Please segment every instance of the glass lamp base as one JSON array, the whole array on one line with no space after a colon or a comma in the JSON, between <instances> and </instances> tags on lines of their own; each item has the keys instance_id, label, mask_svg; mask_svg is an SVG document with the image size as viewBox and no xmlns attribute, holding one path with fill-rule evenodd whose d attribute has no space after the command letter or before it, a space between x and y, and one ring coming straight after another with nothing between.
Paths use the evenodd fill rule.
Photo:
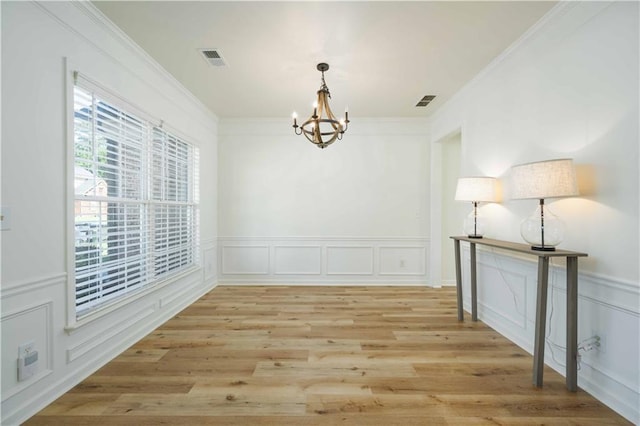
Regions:
<instances>
[{"instance_id":1,"label":"glass lamp base","mask_svg":"<svg viewBox=\"0 0 640 426\"><path fill-rule=\"evenodd\" d=\"M523 221L520 228L523 239L530 244L532 250L543 251L555 251L555 247L563 240L565 227L562 221L545 206L538 206L533 214L528 218Z\"/></svg>"},{"instance_id":2,"label":"glass lamp base","mask_svg":"<svg viewBox=\"0 0 640 426\"><path fill-rule=\"evenodd\" d=\"M474 207L470 214L465 218L463 226L463 230L466 235L470 238L483 238L483 236L486 232L487 226L487 222L484 216L481 215L479 209L476 207Z\"/></svg>"}]
</instances>

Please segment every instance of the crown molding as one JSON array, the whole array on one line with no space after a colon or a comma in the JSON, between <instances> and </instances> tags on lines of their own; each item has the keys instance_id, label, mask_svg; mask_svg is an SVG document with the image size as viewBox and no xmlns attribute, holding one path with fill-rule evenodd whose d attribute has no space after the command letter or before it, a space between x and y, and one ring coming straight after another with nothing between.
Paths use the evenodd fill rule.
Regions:
<instances>
[{"instance_id":1,"label":"crown molding","mask_svg":"<svg viewBox=\"0 0 640 426\"><path fill-rule=\"evenodd\" d=\"M585 22L604 9L610 6L613 2L608 1L602 2L565 1L560 1L534 24L476 75L464 85L443 104L436 109L429 117L430 123L436 121L442 113L465 96L468 91L497 67L510 58L528 44L545 34L545 31L553 22L574 9L586 6L594 9L590 11L586 11L581 14L581 23Z\"/></svg>"},{"instance_id":2,"label":"crown molding","mask_svg":"<svg viewBox=\"0 0 640 426\"><path fill-rule=\"evenodd\" d=\"M171 87L181 94L194 108L202 114L202 119L198 121L207 128L214 130L219 118L210 110L192 93L124 32L110 20L94 5L89 1L72 0L67 2L33 1L33 3L53 18L61 25L91 45L98 51L115 62L123 66L145 84L150 85L148 81L136 71L123 64L121 60L85 34L77 29L69 18L73 15L65 13L65 9L60 8L73 7L115 41L122 47L130 52Z\"/></svg>"}]
</instances>

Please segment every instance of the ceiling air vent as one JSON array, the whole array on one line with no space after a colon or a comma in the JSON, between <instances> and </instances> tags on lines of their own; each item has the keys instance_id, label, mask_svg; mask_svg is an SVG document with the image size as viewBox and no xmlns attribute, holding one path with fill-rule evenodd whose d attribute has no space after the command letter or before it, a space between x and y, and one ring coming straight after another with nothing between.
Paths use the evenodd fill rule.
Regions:
<instances>
[{"instance_id":1,"label":"ceiling air vent","mask_svg":"<svg viewBox=\"0 0 640 426\"><path fill-rule=\"evenodd\" d=\"M433 95L425 95L416 105L416 107L425 107L437 96Z\"/></svg>"},{"instance_id":2,"label":"ceiling air vent","mask_svg":"<svg viewBox=\"0 0 640 426\"><path fill-rule=\"evenodd\" d=\"M212 66L218 67L222 67L227 65L223 58L219 49L211 48L205 49L199 49L203 56L206 61Z\"/></svg>"}]
</instances>

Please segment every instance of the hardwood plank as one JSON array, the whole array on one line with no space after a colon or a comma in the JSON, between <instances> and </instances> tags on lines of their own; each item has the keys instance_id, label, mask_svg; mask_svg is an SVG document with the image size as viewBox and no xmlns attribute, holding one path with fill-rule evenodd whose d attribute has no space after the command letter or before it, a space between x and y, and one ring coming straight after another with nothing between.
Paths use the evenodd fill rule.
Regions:
<instances>
[{"instance_id":1,"label":"hardwood plank","mask_svg":"<svg viewBox=\"0 0 640 426\"><path fill-rule=\"evenodd\" d=\"M59 414L75 416L94 415L102 414L110 405L120 397L120 394L90 393L68 393L57 399L55 403L48 406L40 412L44 415L54 415Z\"/></svg>"},{"instance_id":2,"label":"hardwood plank","mask_svg":"<svg viewBox=\"0 0 640 426\"><path fill-rule=\"evenodd\" d=\"M371 395L372 393L370 386L354 383L348 383L340 379L334 380L323 377L314 379L305 379L302 384L298 379L288 380L279 380L275 381L270 377L254 377L225 383L206 381L199 382L191 389L190 394L233 394L240 393L246 395L261 395L266 392L276 392L280 394L291 394L295 395L312 394L355 395Z\"/></svg>"},{"instance_id":3,"label":"hardwood plank","mask_svg":"<svg viewBox=\"0 0 640 426\"><path fill-rule=\"evenodd\" d=\"M156 362L160 360L163 356L167 354L168 350L166 349L147 349L138 348L134 349L129 349L124 352L114 359L113 362Z\"/></svg>"},{"instance_id":4,"label":"hardwood plank","mask_svg":"<svg viewBox=\"0 0 640 426\"><path fill-rule=\"evenodd\" d=\"M70 390L69 393L97 394L107 393L105 394L142 393L152 393L165 394L188 393L196 383L196 379L192 377L160 377L144 375L124 376L103 376L94 374Z\"/></svg>"},{"instance_id":5,"label":"hardwood plank","mask_svg":"<svg viewBox=\"0 0 640 426\"><path fill-rule=\"evenodd\" d=\"M270 349L283 349L294 350L298 349L315 350L361 350L360 340L354 339L312 338L298 337L300 338L264 339L260 339L237 341L230 341L224 346L226 349L245 350Z\"/></svg>"},{"instance_id":6,"label":"hardwood plank","mask_svg":"<svg viewBox=\"0 0 640 426\"><path fill-rule=\"evenodd\" d=\"M338 395L309 395L307 399L307 411L311 413L322 414L329 414L356 413L362 416L376 416L383 413L387 415L397 415L402 416L413 415L417 416L426 413L430 416L440 417L445 415L446 409L440 402L434 398L427 395L390 395L352 396L346 397ZM362 423L366 423L365 419Z\"/></svg>"},{"instance_id":7,"label":"hardwood plank","mask_svg":"<svg viewBox=\"0 0 640 426\"><path fill-rule=\"evenodd\" d=\"M149 395L143 394L139 395L123 394L103 412L108 415L147 416L170 416L179 413L183 415L214 415L218 416L257 415L295 415L304 413L306 409L306 396L302 394L280 394L276 392L269 392L256 395L247 395L240 393L218 394L201 394L187 395L179 394Z\"/></svg>"},{"instance_id":8,"label":"hardwood plank","mask_svg":"<svg viewBox=\"0 0 640 426\"><path fill-rule=\"evenodd\" d=\"M331 363L327 362L321 363L295 362L270 362L262 361L257 363L254 373L256 377L327 377L355 377L359 376L376 377L414 377L418 375L409 363L404 363L401 365L395 365L393 369L389 368L388 364L371 362L355 364L353 363Z\"/></svg>"}]
</instances>

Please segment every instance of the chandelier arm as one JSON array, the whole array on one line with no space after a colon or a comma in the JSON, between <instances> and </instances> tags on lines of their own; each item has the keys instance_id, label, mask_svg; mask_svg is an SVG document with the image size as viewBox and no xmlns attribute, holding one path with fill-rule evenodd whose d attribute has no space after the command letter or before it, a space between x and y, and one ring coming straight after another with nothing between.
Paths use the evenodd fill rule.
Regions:
<instances>
[{"instance_id":1,"label":"chandelier arm","mask_svg":"<svg viewBox=\"0 0 640 426\"><path fill-rule=\"evenodd\" d=\"M326 106L326 110L328 119L332 120L332 125L334 129L335 130L344 133L346 130L345 126L338 120L331 110L328 104ZM346 121L345 124L346 126Z\"/></svg>"}]
</instances>

